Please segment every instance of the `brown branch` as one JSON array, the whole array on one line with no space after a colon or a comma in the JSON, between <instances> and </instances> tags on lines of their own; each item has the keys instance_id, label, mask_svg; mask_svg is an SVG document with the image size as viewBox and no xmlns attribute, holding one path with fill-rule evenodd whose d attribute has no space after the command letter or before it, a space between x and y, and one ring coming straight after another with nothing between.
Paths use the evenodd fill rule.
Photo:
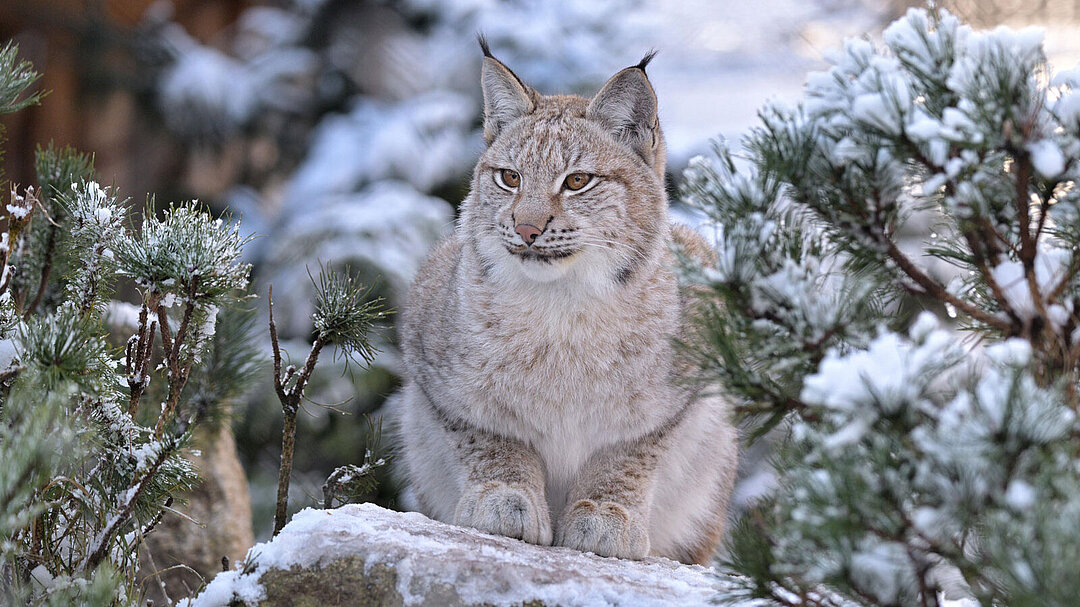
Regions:
<instances>
[{"instance_id":1,"label":"brown branch","mask_svg":"<svg viewBox=\"0 0 1080 607\"><path fill-rule=\"evenodd\" d=\"M182 350L189 331L196 304L196 297L199 279L194 277L188 291L188 297L181 322L174 337L166 350L169 373L169 393L164 407L155 428L155 437L159 439L163 432L165 423L172 417L190 373L194 358L190 354L182 359ZM162 319L162 323L167 323L163 306L159 306L159 315Z\"/></svg>"},{"instance_id":2,"label":"brown branch","mask_svg":"<svg viewBox=\"0 0 1080 607\"><path fill-rule=\"evenodd\" d=\"M1046 301L1050 304L1056 303L1065 291L1070 283L1075 277L1080 268L1080 256L1074 247L1073 254L1071 258L1069 267L1062 279L1051 291Z\"/></svg>"},{"instance_id":3,"label":"brown branch","mask_svg":"<svg viewBox=\"0 0 1080 607\"><path fill-rule=\"evenodd\" d=\"M273 535L277 535L285 525L287 514L288 495L295 444L296 422L296 409L291 409L283 404L284 418L282 441L282 449L280 461Z\"/></svg>"},{"instance_id":4,"label":"brown branch","mask_svg":"<svg viewBox=\"0 0 1080 607\"><path fill-rule=\"evenodd\" d=\"M146 387L146 373L150 360L156 323L152 321L148 322L150 309L158 307L159 297L155 294L151 293L140 309L139 322L135 343L127 349L128 382L130 391L130 395L128 412L133 419L137 413L141 398ZM132 351L134 351L135 360L132 360Z\"/></svg>"},{"instance_id":5,"label":"brown branch","mask_svg":"<svg viewBox=\"0 0 1080 607\"><path fill-rule=\"evenodd\" d=\"M887 254L900 268L905 274L921 287L924 293L952 306L969 316L985 324L1011 335L1012 328L1011 323L951 294L941 285L927 275L902 253L893 241L883 235L882 239L887 247Z\"/></svg>"},{"instance_id":6,"label":"brown branch","mask_svg":"<svg viewBox=\"0 0 1080 607\"><path fill-rule=\"evenodd\" d=\"M162 344L163 348L166 353L171 352L173 345L171 330L169 326L168 319L164 306L159 304L156 311L158 318L158 324L162 340Z\"/></svg>"},{"instance_id":7,"label":"brown branch","mask_svg":"<svg viewBox=\"0 0 1080 607\"><path fill-rule=\"evenodd\" d=\"M273 353L273 374L275 390L281 402L285 402L286 398L284 390L284 385L281 380L281 369L282 359L279 344L278 336L273 314L272 284L268 290L269 328Z\"/></svg>"},{"instance_id":8,"label":"brown branch","mask_svg":"<svg viewBox=\"0 0 1080 607\"><path fill-rule=\"evenodd\" d=\"M980 242L970 230L964 230L962 233L972 253L976 266L989 287L994 297L1002 308L1012 321L1015 331L1022 326L1023 322L1005 295L1001 287L994 277L987 263L986 256L979 246ZM986 245L985 240L982 244Z\"/></svg>"},{"instance_id":9,"label":"brown branch","mask_svg":"<svg viewBox=\"0 0 1080 607\"><path fill-rule=\"evenodd\" d=\"M275 391L282 406L284 421L273 534L277 535L285 524L287 515L288 495L295 446L296 418L306 385L312 374L321 350L328 342L320 335L315 339L304 366L290 390L286 385L293 373L288 373L283 381L281 374L281 354L276 325L273 315L272 286L268 293L269 326L274 359L274 377Z\"/></svg>"},{"instance_id":10,"label":"brown branch","mask_svg":"<svg viewBox=\"0 0 1080 607\"><path fill-rule=\"evenodd\" d=\"M1038 287L1035 272L1035 261L1037 253L1037 244L1031 235L1030 214L1030 195L1028 187L1032 174L1032 166L1029 153L1023 150L1013 150L1014 162L1016 169L1016 203L1018 215L1021 246L1020 253L1020 260L1023 266L1025 276L1036 311L1040 318L1046 318L1046 311L1041 294ZM1027 329L1030 334L1030 322ZM1035 337L1029 334L1028 339Z\"/></svg>"}]
</instances>

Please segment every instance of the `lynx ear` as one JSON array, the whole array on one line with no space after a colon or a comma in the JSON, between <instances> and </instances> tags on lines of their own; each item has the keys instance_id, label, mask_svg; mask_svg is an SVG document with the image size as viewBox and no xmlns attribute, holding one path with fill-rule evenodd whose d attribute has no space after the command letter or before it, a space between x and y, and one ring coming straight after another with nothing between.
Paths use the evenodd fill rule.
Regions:
<instances>
[{"instance_id":1,"label":"lynx ear","mask_svg":"<svg viewBox=\"0 0 1080 607\"><path fill-rule=\"evenodd\" d=\"M492 55L485 39L479 35L479 42L484 55L481 78L484 101L484 138L489 145L504 127L516 119L533 111L536 107L535 92L527 86L507 67Z\"/></svg>"},{"instance_id":2,"label":"lynx ear","mask_svg":"<svg viewBox=\"0 0 1080 607\"><path fill-rule=\"evenodd\" d=\"M589 103L586 112L586 118L601 123L619 139L627 143L650 165L654 165L658 159L658 147L661 142L658 121L657 97L644 69L655 55L654 51L646 55L639 64L622 70L611 78Z\"/></svg>"}]
</instances>

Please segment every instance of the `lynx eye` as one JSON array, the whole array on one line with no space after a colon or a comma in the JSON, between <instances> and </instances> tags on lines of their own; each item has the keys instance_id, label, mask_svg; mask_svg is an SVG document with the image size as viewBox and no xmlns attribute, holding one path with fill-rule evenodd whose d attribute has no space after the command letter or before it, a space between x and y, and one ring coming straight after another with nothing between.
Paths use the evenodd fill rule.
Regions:
<instances>
[{"instance_id":1,"label":"lynx eye","mask_svg":"<svg viewBox=\"0 0 1080 607\"><path fill-rule=\"evenodd\" d=\"M512 189L516 188L520 185L521 179L520 174L511 169L498 169L495 173L497 184L507 189Z\"/></svg>"},{"instance_id":2,"label":"lynx eye","mask_svg":"<svg viewBox=\"0 0 1080 607\"><path fill-rule=\"evenodd\" d=\"M572 173L565 180L565 185L567 189L574 191L580 190L590 183L593 177L592 175L585 173Z\"/></svg>"}]
</instances>

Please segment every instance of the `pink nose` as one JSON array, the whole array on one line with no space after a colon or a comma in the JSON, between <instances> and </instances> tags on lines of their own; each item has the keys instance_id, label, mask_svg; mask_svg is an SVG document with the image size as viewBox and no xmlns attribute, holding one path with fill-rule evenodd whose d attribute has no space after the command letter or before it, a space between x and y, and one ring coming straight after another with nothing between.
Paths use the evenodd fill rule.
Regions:
<instances>
[{"instance_id":1,"label":"pink nose","mask_svg":"<svg viewBox=\"0 0 1080 607\"><path fill-rule=\"evenodd\" d=\"M536 237L540 235L542 231L538 228L530 224L518 224L515 229L515 231L522 239L526 244L530 245L535 241Z\"/></svg>"}]
</instances>

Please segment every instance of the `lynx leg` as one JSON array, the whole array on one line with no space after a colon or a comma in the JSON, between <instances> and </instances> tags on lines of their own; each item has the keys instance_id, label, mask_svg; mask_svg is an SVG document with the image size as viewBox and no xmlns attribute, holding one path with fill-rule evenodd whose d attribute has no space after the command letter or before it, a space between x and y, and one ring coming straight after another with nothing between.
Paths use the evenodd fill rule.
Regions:
<instances>
[{"instance_id":1,"label":"lynx leg","mask_svg":"<svg viewBox=\"0 0 1080 607\"><path fill-rule=\"evenodd\" d=\"M653 489L653 477L661 447L656 437L648 436L635 442L621 445L605 450L592 458L573 485L568 496L567 504L558 521L555 544L606 556L633 559L639 559L649 554L648 515Z\"/></svg>"},{"instance_id":2,"label":"lynx leg","mask_svg":"<svg viewBox=\"0 0 1080 607\"><path fill-rule=\"evenodd\" d=\"M397 407L402 448L398 464L404 466L405 479L420 511L436 519L545 545L550 545L552 533L544 486L545 472L538 455L522 443L486 432L461 421L453 420L436 408L416 384L409 382L404 388Z\"/></svg>"},{"instance_id":3,"label":"lynx leg","mask_svg":"<svg viewBox=\"0 0 1080 607\"><path fill-rule=\"evenodd\" d=\"M487 532L521 539L534 544L550 545L552 540L550 517L544 491L545 473L538 455L519 441L501 437L472 428L459 428L455 432L459 454L468 471L466 485L456 508L454 524L472 527Z\"/></svg>"}]
</instances>

